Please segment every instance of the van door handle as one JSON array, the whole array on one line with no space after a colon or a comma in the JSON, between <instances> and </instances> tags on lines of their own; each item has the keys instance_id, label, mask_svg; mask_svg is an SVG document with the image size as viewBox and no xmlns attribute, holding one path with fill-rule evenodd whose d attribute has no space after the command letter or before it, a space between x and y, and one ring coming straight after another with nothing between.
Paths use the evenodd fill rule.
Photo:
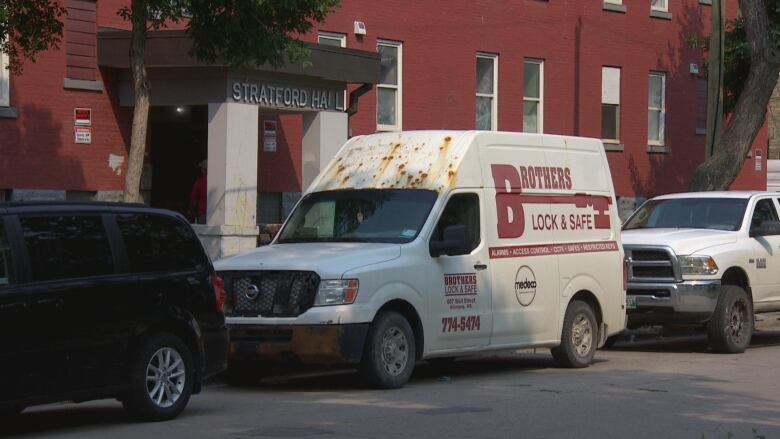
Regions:
<instances>
[{"instance_id":1,"label":"van door handle","mask_svg":"<svg viewBox=\"0 0 780 439\"><path fill-rule=\"evenodd\" d=\"M0 304L0 310L18 310L26 308L27 306L26 302L12 302L14 303Z\"/></svg>"},{"instance_id":2,"label":"van door handle","mask_svg":"<svg viewBox=\"0 0 780 439\"><path fill-rule=\"evenodd\" d=\"M479 271L487 269L487 264L477 263L474 265L474 269Z\"/></svg>"},{"instance_id":3,"label":"van door handle","mask_svg":"<svg viewBox=\"0 0 780 439\"><path fill-rule=\"evenodd\" d=\"M51 307L56 308L60 307L63 303L63 301L60 297L60 299L45 299L37 300L36 303L38 305Z\"/></svg>"}]
</instances>

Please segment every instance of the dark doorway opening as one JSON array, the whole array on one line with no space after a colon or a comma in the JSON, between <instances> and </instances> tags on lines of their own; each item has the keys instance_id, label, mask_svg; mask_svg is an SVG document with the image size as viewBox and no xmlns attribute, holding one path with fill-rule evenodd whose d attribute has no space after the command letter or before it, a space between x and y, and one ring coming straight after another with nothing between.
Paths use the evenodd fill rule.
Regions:
<instances>
[{"instance_id":1,"label":"dark doorway opening","mask_svg":"<svg viewBox=\"0 0 780 439\"><path fill-rule=\"evenodd\" d=\"M199 163L207 157L208 145L208 106L162 106L152 108L150 114L150 156L152 168L151 206L169 209L182 213L191 221L194 219L189 211L190 195L194 182L201 173Z\"/></svg>"}]
</instances>

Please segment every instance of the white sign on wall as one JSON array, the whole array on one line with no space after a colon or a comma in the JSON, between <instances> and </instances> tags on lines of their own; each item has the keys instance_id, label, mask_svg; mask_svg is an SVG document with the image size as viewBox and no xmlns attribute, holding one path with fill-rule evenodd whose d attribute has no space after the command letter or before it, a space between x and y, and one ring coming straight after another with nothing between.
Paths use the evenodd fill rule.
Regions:
<instances>
[{"instance_id":1,"label":"white sign on wall","mask_svg":"<svg viewBox=\"0 0 780 439\"><path fill-rule=\"evenodd\" d=\"M91 127L87 126L74 126L75 139L75 143L80 144L91 144Z\"/></svg>"}]
</instances>

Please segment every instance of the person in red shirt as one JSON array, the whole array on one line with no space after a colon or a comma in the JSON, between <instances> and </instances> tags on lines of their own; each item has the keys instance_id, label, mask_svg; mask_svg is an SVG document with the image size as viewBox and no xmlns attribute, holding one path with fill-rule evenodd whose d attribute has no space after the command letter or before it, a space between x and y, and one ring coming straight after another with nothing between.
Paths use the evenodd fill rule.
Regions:
<instances>
[{"instance_id":1,"label":"person in red shirt","mask_svg":"<svg viewBox=\"0 0 780 439\"><path fill-rule=\"evenodd\" d=\"M203 159L199 164L201 170L201 174L195 181L192 187L190 195L190 205L189 210L190 214L194 219L196 224L206 224L207 202L207 160Z\"/></svg>"}]
</instances>

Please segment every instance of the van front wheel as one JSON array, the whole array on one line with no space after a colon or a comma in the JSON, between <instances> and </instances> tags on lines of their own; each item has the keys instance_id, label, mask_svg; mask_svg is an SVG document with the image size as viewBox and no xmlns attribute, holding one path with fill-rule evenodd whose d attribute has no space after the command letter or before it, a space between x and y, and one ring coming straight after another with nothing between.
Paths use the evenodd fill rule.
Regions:
<instances>
[{"instance_id":1,"label":"van front wheel","mask_svg":"<svg viewBox=\"0 0 780 439\"><path fill-rule=\"evenodd\" d=\"M402 315L395 312L381 312L376 317L370 328L367 338L359 371L364 381L371 386L384 389L400 388L410 379L416 360L416 352L414 335L409 323Z\"/></svg>"},{"instance_id":2,"label":"van front wheel","mask_svg":"<svg viewBox=\"0 0 780 439\"><path fill-rule=\"evenodd\" d=\"M598 344L598 327L591 307L583 301L575 300L570 303L566 312L561 337L561 344L550 350L557 365L569 368L586 368L592 361Z\"/></svg>"}]
</instances>

